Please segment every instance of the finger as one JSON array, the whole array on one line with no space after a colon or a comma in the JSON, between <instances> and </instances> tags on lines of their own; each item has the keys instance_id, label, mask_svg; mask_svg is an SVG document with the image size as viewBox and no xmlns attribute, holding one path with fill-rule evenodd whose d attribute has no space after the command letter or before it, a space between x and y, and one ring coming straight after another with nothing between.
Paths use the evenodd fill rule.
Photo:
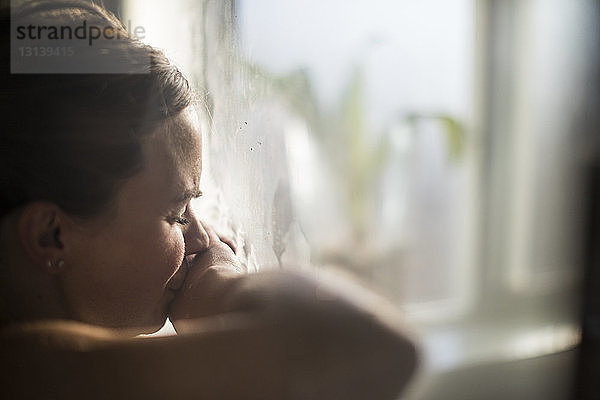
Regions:
<instances>
[{"instance_id":1,"label":"finger","mask_svg":"<svg viewBox=\"0 0 600 400\"><path fill-rule=\"evenodd\" d=\"M234 254L237 254L237 246L232 239L223 234L217 233L213 227L203 222L201 222L204 228L208 235L210 241L209 245L212 245L216 243L223 243L227 245L231 249Z\"/></svg>"},{"instance_id":2,"label":"finger","mask_svg":"<svg viewBox=\"0 0 600 400\"><path fill-rule=\"evenodd\" d=\"M221 241L214 228L205 222L204 221L200 221L201 224L207 235L209 239L209 246L211 246L217 244Z\"/></svg>"}]
</instances>

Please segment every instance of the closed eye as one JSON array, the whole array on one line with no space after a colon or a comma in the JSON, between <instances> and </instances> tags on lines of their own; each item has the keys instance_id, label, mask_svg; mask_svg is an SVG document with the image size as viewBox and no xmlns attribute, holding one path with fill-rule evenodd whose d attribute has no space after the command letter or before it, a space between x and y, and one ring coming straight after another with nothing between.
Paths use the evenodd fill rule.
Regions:
<instances>
[{"instance_id":1,"label":"closed eye","mask_svg":"<svg viewBox=\"0 0 600 400\"><path fill-rule=\"evenodd\" d=\"M176 215L178 216L173 216L168 218L168 222L172 224L176 223L182 225L186 225L190 223L191 221L183 216L181 215Z\"/></svg>"},{"instance_id":2,"label":"closed eye","mask_svg":"<svg viewBox=\"0 0 600 400\"><path fill-rule=\"evenodd\" d=\"M189 220L183 216L186 214L190 199L197 198L202 196L202 192L198 189L188 189L190 190L185 190L179 198L176 204L180 204L181 209L177 214L169 218L169 221L171 224L176 223L182 225L186 225L190 223L190 220Z\"/></svg>"},{"instance_id":3,"label":"closed eye","mask_svg":"<svg viewBox=\"0 0 600 400\"><path fill-rule=\"evenodd\" d=\"M190 223L191 222L187 219L183 217L177 217L175 221L177 223L181 225L186 225Z\"/></svg>"}]
</instances>

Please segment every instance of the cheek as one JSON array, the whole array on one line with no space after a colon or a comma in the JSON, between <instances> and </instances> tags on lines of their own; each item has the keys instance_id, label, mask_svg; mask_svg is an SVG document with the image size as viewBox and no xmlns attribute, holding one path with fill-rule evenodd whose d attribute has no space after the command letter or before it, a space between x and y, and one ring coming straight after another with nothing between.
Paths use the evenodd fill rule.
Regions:
<instances>
[{"instance_id":1,"label":"cheek","mask_svg":"<svg viewBox=\"0 0 600 400\"><path fill-rule=\"evenodd\" d=\"M164 252L163 250L164 257L163 261L166 267L166 272L168 272L167 280L176 272L183 262L185 248L183 234L178 230L174 230L169 233L164 242Z\"/></svg>"},{"instance_id":2,"label":"cheek","mask_svg":"<svg viewBox=\"0 0 600 400\"><path fill-rule=\"evenodd\" d=\"M177 272L183 261L184 253L184 239L181 231L175 227L165 224L160 223L144 230L145 235L137 235L137 243L132 247L138 249L145 249L145 251L137 252L133 253L133 258L124 263L131 270L136 270L128 274L128 280L135 280L139 291L149 290L148 295L155 290L160 290L171 277Z\"/></svg>"}]
</instances>

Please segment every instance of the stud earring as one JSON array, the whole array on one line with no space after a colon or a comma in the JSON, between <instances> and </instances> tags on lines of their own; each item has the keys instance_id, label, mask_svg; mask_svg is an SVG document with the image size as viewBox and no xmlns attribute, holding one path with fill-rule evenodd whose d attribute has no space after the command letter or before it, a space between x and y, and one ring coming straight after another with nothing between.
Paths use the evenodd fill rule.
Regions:
<instances>
[{"instance_id":1,"label":"stud earring","mask_svg":"<svg viewBox=\"0 0 600 400\"><path fill-rule=\"evenodd\" d=\"M65 263L64 260L60 259L54 262L50 260L47 261L47 266L55 270L61 270Z\"/></svg>"}]
</instances>

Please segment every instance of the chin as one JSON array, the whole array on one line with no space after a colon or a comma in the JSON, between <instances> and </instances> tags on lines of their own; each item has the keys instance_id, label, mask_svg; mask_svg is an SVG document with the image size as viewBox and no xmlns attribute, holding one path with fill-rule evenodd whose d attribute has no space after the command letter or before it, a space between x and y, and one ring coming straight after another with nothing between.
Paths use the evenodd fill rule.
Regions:
<instances>
[{"instance_id":1,"label":"chin","mask_svg":"<svg viewBox=\"0 0 600 400\"><path fill-rule=\"evenodd\" d=\"M154 333L164 326L167 318L167 314L166 310L156 310L145 315L136 315L121 321L112 326L106 326L108 327L120 330L134 336L142 334L150 334Z\"/></svg>"},{"instance_id":2,"label":"chin","mask_svg":"<svg viewBox=\"0 0 600 400\"><path fill-rule=\"evenodd\" d=\"M165 310L161 310L154 316L147 321L142 325L140 326L139 330L139 334L151 334L156 332L161 329L164 325L167 319L167 314Z\"/></svg>"}]
</instances>

